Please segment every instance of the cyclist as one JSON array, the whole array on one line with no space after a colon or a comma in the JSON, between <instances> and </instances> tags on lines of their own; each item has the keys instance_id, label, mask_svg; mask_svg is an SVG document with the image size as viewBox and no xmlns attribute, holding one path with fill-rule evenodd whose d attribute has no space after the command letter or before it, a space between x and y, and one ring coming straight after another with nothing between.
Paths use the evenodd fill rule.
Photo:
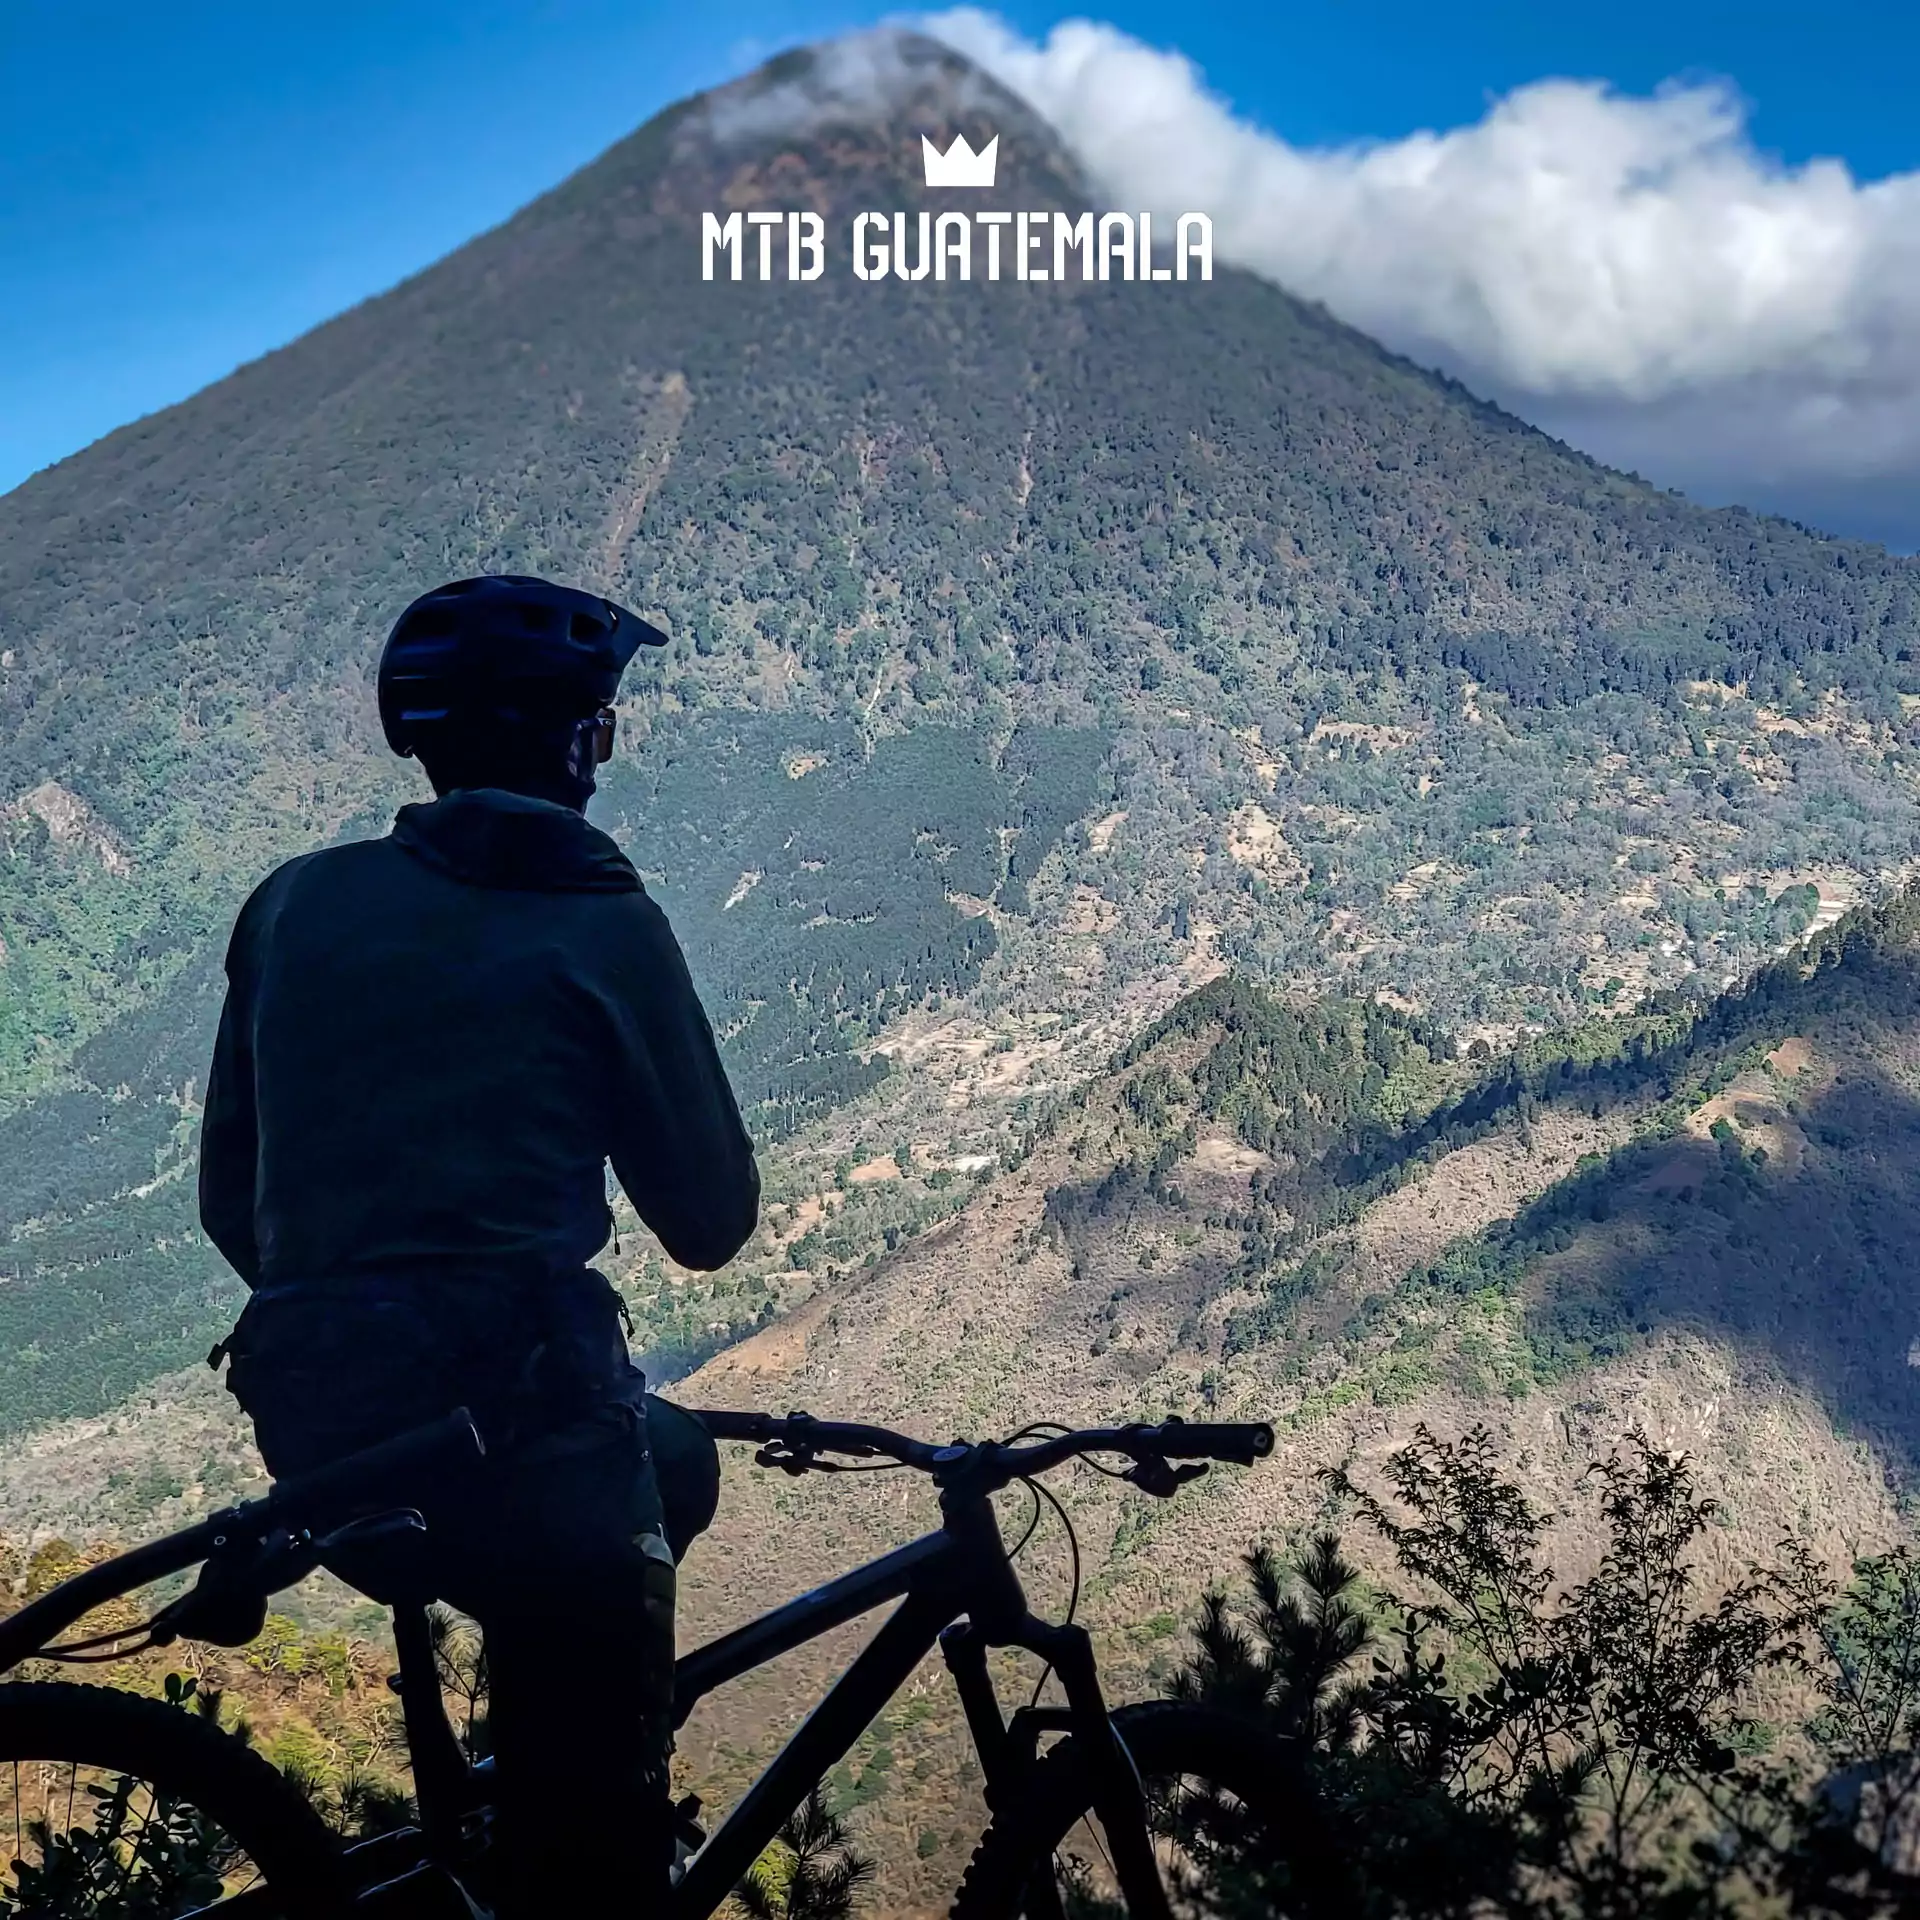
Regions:
<instances>
[{"instance_id":1,"label":"cyclist","mask_svg":"<svg viewBox=\"0 0 1920 1920\"><path fill-rule=\"evenodd\" d=\"M612 697L634 651L666 637L611 601L527 576L491 576L441 586L408 606L389 636L378 672L379 709L389 746L422 762L437 798L401 808L391 833L301 856L274 870L240 910L200 1139L200 1205L205 1231L253 1292L220 1356L272 1473L297 1473L466 1403L490 1445L486 1465L457 1484L403 1491L429 1520L411 1566L390 1550L337 1568L378 1598L424 1586L479 1619L488 1637L490 1736L499 1782L500 1914L590 1914L617 1887L663 1887L672 1849L666 1770L671 1738L673 1550L711 1518L718 1474L710 1442L670 1473L663 1453L687 1438L629 1362L618 1295L589 1263L609 1237L606 1163L676 1263L721 1267L755 1230L760 1192L754 1154L674 936L628 860L583 814L613 739ZM640 1823L609 1817L610 1793L645 1809Z\"/></svg>"}]
</instances>

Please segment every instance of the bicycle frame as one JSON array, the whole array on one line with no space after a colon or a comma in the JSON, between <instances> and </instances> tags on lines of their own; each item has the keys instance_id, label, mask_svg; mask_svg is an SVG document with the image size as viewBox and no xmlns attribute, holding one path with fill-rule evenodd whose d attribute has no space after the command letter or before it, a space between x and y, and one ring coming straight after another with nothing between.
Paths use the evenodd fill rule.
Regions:
<instances>
[{"instance_id":1,"label":"bicycle frame","mask_svg":"<svg viewBox=\"0 0 1920 1920\"><path fill-rule=\"evenodd\" d=\"M993 1810L1035 1761L1043 1731L1071 1732L1084 1759L1093 1811L1130 1920L1172 1920L1154 1857L1141 1779L1108 1713L1087 1631L1045 1622L1032 1614L992 1510L992 1493L1089 1450L1132 1453L1145 1490L1165 1494L1180 1483L1167 1460L1224 1459L1250 1464L1273 1448L1266 1425L1128 1427L1068 1434L1021 1451L1002 1445L933 1447L875 1428L718 1412L708 1416L718 1437L764 1442L760 1464L807 1471L820 1449L887 1453L936 1476L941 1528L813 1591L683 1657L676 1668L677 1725L714 1689L892 1601L899 1605L688 1866L660 1907L667 1920L709 1920L816 1784L839 1762L936 1645L953 1675ZM100 1604L220 1555L237 1553L241 1589L257 1578L261 1597L288 1584L356 1529L420 1523L419 1514L367 1500L367 1489L470 1463L484 1451L465 1409L276 1488L266 1496L80 1573L0 1622L0 1675L35 1654L63 1657L55 1638ZM414 1899L470 1858L475 1819L492 1801L489 1761L470 1766L445 1712L424 1593L393 1605L400 1692L420 1814L418 1827L364 1841L348 1850L361 1890L355 1906L370 1917L418 1913ZM988 1670L993 1647L1023 1648L1048 1662L1067 1694L1066 1708L1002 1710ZM1028 1920L1063 1920L1051 1876L1027 1890ZM219 1905L221 1913L280 1911L265 1885ZM186 1596L155 1619L192 1638Z\"/></svg>"},{"instance_id":2,"label":"bicycle frame","mask_svg":"<svg viewBox=\"0 0 1920 1920\"><path fill-rule=\"evenodd\" d=\"M947 1493L942 1528L807 1593L680 1658L676 1672L676 1725L713 1690L896 1599L900 1603L691 1861L660 1910L668 1920L710 1920L811 1790L847 1753L937 1645L954 1679L979 1757L990 1808L1015 1773L1035 1759L1042 1730L1071 1730L1096 1759L1097 1803L1118 1874L1140 1920L1167 1912L1154 1864L1139 1780L1108 1719L1089 1636L1082 1627L1050 1625L1032 1615L985 1495ZM486 1797L458 1747L433 1674L424 1608L395 1610L402 1660L401 1695L414 1757L422 1826L431 1852L445 1861L467 1814ZM1068 1695L1068 1708L1003 1714L986 1660L993 1647L1021 1647L1052 1663Z\"/></svg>"}]
</instances>

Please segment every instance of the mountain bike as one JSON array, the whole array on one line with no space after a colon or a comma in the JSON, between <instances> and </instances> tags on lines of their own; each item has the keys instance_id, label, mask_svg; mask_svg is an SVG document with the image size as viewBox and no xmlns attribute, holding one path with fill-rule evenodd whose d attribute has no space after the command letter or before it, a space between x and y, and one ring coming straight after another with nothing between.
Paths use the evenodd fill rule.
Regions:
<instances>
[{"instance_id":1,"label":"mountain bike","mask_svg":"<svg viewBox=\"0 0 1920 1920\"><path fill-rule=\"evenodd\" d=\"M1278 1833L1309 1876L1318 1812L1288 1745L1238 1713L1169 1701L1108 1708L1087 1630L1076 1622L1080 1556L1065 1510L1040 1477L1081 1458L1152 1496L1168 1497L1215 1461L1250 1465L1272 1451L1271 1427L1173 1422L1083 1430L1034 1425L998 1443L932 1445L877 1426L727 1411L698 1414L717 1439L755 1443L759 1465L789 1473L914 1469L934 1483L941 1517L935 1530L681 1657L675 1679L679 1723L712 1691L833 1629L897 1601L868 1643L709 1838L696 1825L697 1801L676 1809L682 1840L665 1920L707 1920L936 1645L954 1681L979 1761L990 1818L951 1908L956 1920L1077 1920L1082 1914L1160 1920L1207 1913L1201 1874L1213 1850ZM417 1920L474 1913L468 1890L484 1892L492 1794L491 1762L470 1760L445 1712L425 1591L392 1610L401 1702L418 1810L413 1824L355 1844L333 1836L297 1788L246 1744L170 1702L63 1682L0 1684L0 1854L21 1863L0 1881L0 1915L69 1920L129 1912L242 1920ZM479 1457L481 1442L464 1411L82 1572L0 1623L0 1674L27 1660L108 1661L187 1638L240 1646L260 1630L268 1600L347 1545L405 1546L425 1525L402 1501L409 1478ZM1059 1624L1031 1612L1015 1565L1045 1501L1073 1544L1074 1602ZM72 1642L58 1639L97 1606L199 1565L195 1585L137 1625ZM1058 1677L1065 1702L1003 1710L988 1665L992 1649L1024 1649ZM1033 1524L1010 1550L991 1500L1018 1482L1033 1498ZM179 1891L154 1876L146 1906L112 1906L130 1882L176 1870Z\"/></svg>"}]
</instances>

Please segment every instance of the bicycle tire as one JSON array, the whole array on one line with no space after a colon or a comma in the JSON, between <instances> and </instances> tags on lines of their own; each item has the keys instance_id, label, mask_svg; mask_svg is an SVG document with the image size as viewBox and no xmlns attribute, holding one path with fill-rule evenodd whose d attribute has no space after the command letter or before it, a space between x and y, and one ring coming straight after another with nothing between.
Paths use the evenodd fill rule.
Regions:
<instances>
[{"instance_id":1,"label":"bicycle tire","mask_svg":"<svg viewBox=\"0 0 1920 1920\"><path fill-rule=\"evenodd\" d=\"M336 1920L352 1908L351 1886L339 1845L298 1788L240 1739L166 1701L103 1686L25 1682L0 1685L0 1768L27 1760L102 1768L179 1794L244 1850L274 1896L269 1904L256 1891L248 1896L248 1920Z\"/></svg>"},{"instance_id":2,"label":"bicycle tire","mask_svg":"<svg viewBox=\"0 0 1920 1920\"><path fill-rule=\"evenodd\" d=\"M1186 1774L1231 1791L1269 1830L1294 1834L1292 1854L1308 1887L1337 1865L1325 1840L1324 1809L1304 1779L1289 1743L1246 1719L1217 1709L1174 1702L1151 1702L1120 1708L1111 1716L1144 1781ZM1093 1775L1085 1757L1070 1737L1055 1745L994 1815L973 1856L951 1908L951 1920L1020 1920L1026 1911L1027 1890L1038 1872L1052 1873L1056 1853L1077 1822L1092 1815Z\"/></svg>"}]
</instances>

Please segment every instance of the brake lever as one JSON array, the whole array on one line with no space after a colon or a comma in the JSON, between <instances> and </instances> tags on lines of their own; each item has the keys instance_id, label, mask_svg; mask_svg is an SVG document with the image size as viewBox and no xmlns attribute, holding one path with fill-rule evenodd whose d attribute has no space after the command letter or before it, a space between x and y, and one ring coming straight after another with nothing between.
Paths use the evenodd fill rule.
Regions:
<instances>
[{"instance_id":1,"label":"brake lever","mask_svg":"<svg viewBox=\"0 0 1920 1920\"><path fill-rule=\"evenodd\" d=\"M794 1447L783 1441L773 1441L758 1449L755 1455L756 1464L763 1467L778 1468L792 1477L799 1477L818 1465L817 1455L810 1450Z\"/></svg>"},{"instance_id":2,"label":"brake lever","mask_svg":"<svg viewBox=\"0 0 1920 1920\"><path fill-rule=\"evenodd\" d=\"M276 1530L244 1550L230 1549L207 1560L193 1586L158 1612L150 1626L155 1644L165 1647L184 1637L224 1646L244 1646L264 1627L270 1596L300 1582L340 1546L386 1545L402 1535L425 1534L426 1522L416 1509L389 1510L351 1520L316 1540L306 1531Z\"/></svg>"},{"instance_id":3,"label":"brake lever","mask_svg":"<svg viewBox=\"0 0 1920 1920\"><path fill-rule=\"evenodd\" d=\"M1170 1498L1178 1491L1179 1487L1204 1475L1209 1470L1206 1463L1173 1464L1160 1456L1150 1456L1138 1462L1121 1477L1156 1498Z\"/></svg>"},{"instance_id":4,"label":"brake lever","mask_svg":"<svg viewBox=\"0 0 1920 1920\"><path fill-rule=\"evenodd\" d=\"M155 1646L167 1647L183 1637L233 1648L246 1645L261 1632L267 1616L269 1595L300 1579L318 1562L310 1535L281 1528L244 1545L237 1543L211 1555L203 1564L193 1585L155 1615L148 1628Z\"/></svg>"}]
</instances>

